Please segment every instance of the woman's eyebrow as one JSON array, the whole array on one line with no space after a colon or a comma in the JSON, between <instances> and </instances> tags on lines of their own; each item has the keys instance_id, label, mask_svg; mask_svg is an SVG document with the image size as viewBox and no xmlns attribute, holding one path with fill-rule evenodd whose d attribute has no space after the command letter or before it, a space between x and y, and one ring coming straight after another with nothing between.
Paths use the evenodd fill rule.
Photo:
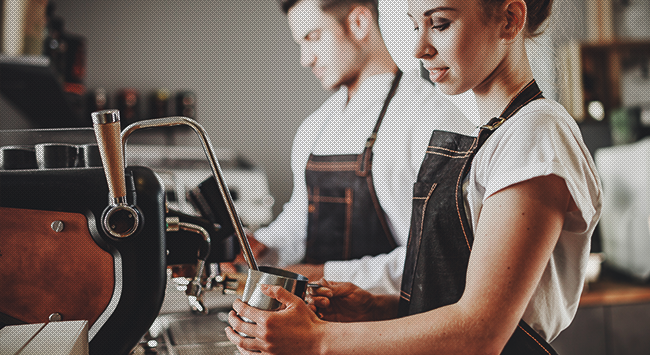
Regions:
<instances>
[{"instance_id":1,"label":"woman's eyebrow","mask_svg":"<svg viewBox=\"0 0 650 355\"><path fill-rule=\"evenodd\" d=\"M450 7L437 7L428 10L423 13L424 18L425 17L428 17L432 15L434 13L444 11L458 11L457 9ZM412 18L414 17L409 13L406 15Z\"/></svg>"}]
</instances>

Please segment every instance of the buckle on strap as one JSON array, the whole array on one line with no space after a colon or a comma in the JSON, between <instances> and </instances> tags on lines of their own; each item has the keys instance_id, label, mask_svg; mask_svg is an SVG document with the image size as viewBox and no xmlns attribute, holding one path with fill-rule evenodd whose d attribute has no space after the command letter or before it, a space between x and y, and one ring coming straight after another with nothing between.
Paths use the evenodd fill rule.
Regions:
<instances>
[{"instance_id":1,"label":"buckle on strap","mask_svg":"<svg viewBox=\"0 0 650 355\"><path fill-rule=\"evenodd\" d=\"M373 147L374 144L376 140L377 136L377 134L373 132L369 138L367 140L365 146L366 148Z\"/></svg>"},{"instance_id":2,"label":"buckle on strap","mask_svg":"<svg viewBox=\"0 0 650 355\"><path fill-rule=\"evenodd\" d=\"M506 121L506 118L500 117L496 118L494 118L487 124L480 127L482 129L488 129L492 131L496 130L496 129Z\"/></svg>"}]
</instances>

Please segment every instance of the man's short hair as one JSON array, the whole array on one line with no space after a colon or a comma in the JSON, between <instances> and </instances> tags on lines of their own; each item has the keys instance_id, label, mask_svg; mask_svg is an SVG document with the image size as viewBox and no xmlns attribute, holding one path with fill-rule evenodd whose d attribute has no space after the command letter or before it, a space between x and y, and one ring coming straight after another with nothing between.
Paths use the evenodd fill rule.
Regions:
<instances>
[{"instance_id":1,"label":"man's short hair","mask_svg":"<svg viewBox=\"0 0 650 355\"><path fill-rule=\"evenodd\" d=\"M318 0L320 3L321 10L334 16L341 21L348 13L352 5L362 5L368 7L372 12L376 21L378 22L378 0ZM302 0L279 0L284 13L287 14L292 7Z\"/></svg>"}]
</instances>

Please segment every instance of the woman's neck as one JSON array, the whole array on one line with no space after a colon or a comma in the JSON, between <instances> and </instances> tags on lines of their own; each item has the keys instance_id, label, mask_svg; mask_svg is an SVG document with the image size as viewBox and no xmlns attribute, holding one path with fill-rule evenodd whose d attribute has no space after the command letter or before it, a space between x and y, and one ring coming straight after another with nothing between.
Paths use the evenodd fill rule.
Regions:
<instances>
[{"instance_id":1,"label":"woman's neck","mask_svg":"<svg viewBox=\"0 0 650 355\"><path fill-rule=\"evenodd\" d=\"M482 123L486 123L491 118L500 116L510 102L533 78L532 71L526 53L525 47L522 43L519 53L515 53L511 52L505 56L501 62L488 78L479 85L473 89L475 96Z\"/></svg>"}]
</instances>

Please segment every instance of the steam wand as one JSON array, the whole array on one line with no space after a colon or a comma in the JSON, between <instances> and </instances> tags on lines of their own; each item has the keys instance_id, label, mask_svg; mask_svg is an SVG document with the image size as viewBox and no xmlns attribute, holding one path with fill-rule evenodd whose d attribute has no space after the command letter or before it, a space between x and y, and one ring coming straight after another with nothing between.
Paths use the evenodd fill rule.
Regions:
<instances>
[{"instance_id":1,"label":"steam wand","mask_svg":"<svg viewBox=\"0 0 650 355\"><path fill-rule=\"evenodd\" d=\"M189 118L180 116L170 117L146 120L135 122L124 129L121 134L122 145L120 146L122 153L125 151L126 142L131 133L139 129L185 125L191 127L198 135L202 143L205 154L210 163L211 168L222 197L224 200L231 222L232 222L241 247L243 255L250 269L258 271L258 266L251 249L240 219L235 210L231 195L224 182L219 164L216 158L212 147L205 131L197 122Z\"/></svg>"}]
</instances>

